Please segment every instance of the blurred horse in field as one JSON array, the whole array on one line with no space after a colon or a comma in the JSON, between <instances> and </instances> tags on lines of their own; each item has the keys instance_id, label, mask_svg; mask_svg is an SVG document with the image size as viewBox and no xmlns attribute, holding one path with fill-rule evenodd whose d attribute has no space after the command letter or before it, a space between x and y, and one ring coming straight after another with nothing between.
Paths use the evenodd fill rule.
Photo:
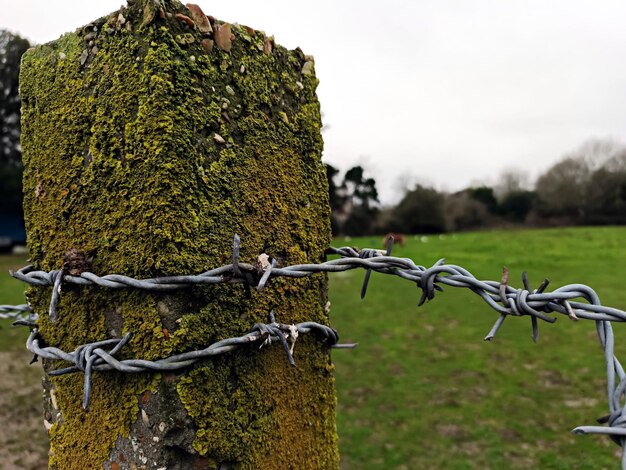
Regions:
<instances>
[{"instance_id":1,"label":"blurred horse in field","mask_svg":"<svg viewBox=\"0 0 626 470\"><path fill-rule=\"evenodd\" d=\"M405 237L403 234L395 233L389 233L384 236L383 241L383 245L385 249L388 248L390 242L391 242L392 239L394 243L394 245L399 245L403 247L405 244Z\"/></svg>"}]
</instances>

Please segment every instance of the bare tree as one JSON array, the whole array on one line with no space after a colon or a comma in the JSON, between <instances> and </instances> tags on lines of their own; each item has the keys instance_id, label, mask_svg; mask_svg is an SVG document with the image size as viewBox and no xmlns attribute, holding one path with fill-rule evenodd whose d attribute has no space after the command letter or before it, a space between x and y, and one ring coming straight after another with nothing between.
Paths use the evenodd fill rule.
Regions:
<instances>
[{"instance_id":1,"label":"bare tree","mask_svg":"<svg viewBox=\"0 0 626 470\"><path fill-rule=\"evenodd\" d=\"M537 207L539 215L573 218L580 222L600 222L604 223L613 217L619 216L621 209L621 174L626 172L626 148L614 139L590 139L568 154L544 173L537 181L536 189L538 196Z\"/></svg>"},{"instance_id":2,"label":"bare tree","mask_svg":"<svg viewBox=\"0 0 626 470\"><path fill-rule=\"evenodd\" d=\"M602 167L617 155L625 150L623 144L611 138L593 138L586 141L574 150L565 156L584 160L588 166L592 171Z\"/></svg>"},{"instance_id":3,"label":"bare tree","mask_svg":"<svg viewBox=\"0 0 626 470\"><path fill-rule=\"evenodd\" d=\"M498 182L494 187L495 195L499 201L503 200L509 194L526 190L530 187L530 176L525 170L514 167L509 167L501 172L498 178Z\"/></svg>"},{"instance_id":4,"label":"bare tree","mask_svg":"<svg viewBox=\"0 0 626 470\"><path fill-rule=\"evenodd\" d=\"M585 198L585 188L589 178L590 168L584 159L568 157L554 165L538 179L536 189L538 196L538 207L541 215L550 216L557 216L578 217L582 215Z\"/></svg>"}]
</instances>

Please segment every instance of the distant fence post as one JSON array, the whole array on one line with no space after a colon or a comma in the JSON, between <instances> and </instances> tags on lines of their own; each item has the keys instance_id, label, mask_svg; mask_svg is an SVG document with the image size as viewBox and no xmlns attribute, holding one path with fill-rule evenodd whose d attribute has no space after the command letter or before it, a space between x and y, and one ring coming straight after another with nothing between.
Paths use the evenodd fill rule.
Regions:
<instances>
[{"instance_id":1,"label":"distant fence post","mask_svg":"<svg viewBox=\"0 0 626 470\"><path fill-rule=\"evenodd\" d=\"M197 273L230 262L234 233L241 235L241 262L254 263L262 252L285 264L320 262L330 241L327 183L321 157L320 113L312 58L279 46L262 32L205 17L198 7L169 0L128 0L129 6L25 54L21 74L25 209L29 248L34 266L44 270L62 269L75 275L86 269L98 274L122 274L143 278ZM206 360L182 372L125 374L114 372L93 373L90 410L83 411L83 375L76 373L45 379L45 418L51 439L50 468L69 469L106 468L193 469L329 469L338 467L334 385L328 352L311 337L298 339L294 353L296 367L290 367L280 346L272 345L259 352L257 346ZM275 279L261 294L241 284L199 287L158 294L130 289L113 290L64 284L54 324L46 313L51 289L32 288L28 298L39 316L40 333L45 344L70 351L85 343L132 334L129 344L118 354L123 358L158 359L246 333L255 323L266 322L271 309L280 323L315 321L328 324L326 276L322 274L304 279Z\"/></svg>"}]
</instances>

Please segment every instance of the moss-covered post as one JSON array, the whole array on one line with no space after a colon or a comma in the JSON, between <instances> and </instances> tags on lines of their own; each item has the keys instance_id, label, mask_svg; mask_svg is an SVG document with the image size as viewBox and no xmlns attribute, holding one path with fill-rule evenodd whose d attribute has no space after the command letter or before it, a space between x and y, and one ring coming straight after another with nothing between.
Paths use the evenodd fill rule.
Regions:
<instances>
[{"instance_id":1,"label":"moss-covered post","mask_svg":"<svg viewBox=\"0 0 626 470\"><path fill-rule=\"evenodd\" d=\"M62 269L68 249L85 251L95 274L119 273L140 278L197 273L230 262L234 233L242 237L241 261L252 263L264 252L287 264L321 261L330 239L327 187L321 156L320 115L312 57L279 46L261 31L205 17L198 7L169 0L128 0L129 5L53 42L32 49L24 56L21 77L25 207L28 238L33 265L42 270ZM80 373L45 379L45 416L51 440L50 469L330 469L338 467L334 387L329 352L312 336L297 339L294 355L297 367L290 367L279 344L262 350L251 348L205 361L180 373L150 374L95 373L89 412L82 409L83 377ZM71 351L80 344L133 333L121 357L155 359L205 346L220 339L245 334L255 322L266 322L272 308L282 324L309 320L328 324L326 277L319 274L307 279L275 279L261 294L238 285L206 286L160 295L131 290L63 286L55 324L46 315L51 289L32 288L29 297L40 317L40 331L45 344Z\"/></svg>"}]
</instances>

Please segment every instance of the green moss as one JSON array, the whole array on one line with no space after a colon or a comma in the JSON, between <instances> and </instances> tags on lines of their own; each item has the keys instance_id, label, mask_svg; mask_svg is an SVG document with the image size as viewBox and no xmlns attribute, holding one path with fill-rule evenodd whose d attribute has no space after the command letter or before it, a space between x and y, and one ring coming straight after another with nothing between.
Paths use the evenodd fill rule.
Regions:
<instances>
[{"instance_id":1,"label":"green moss","mask_svg":"<svg viewBox=\"0 0 626 470\"><path fill-rule=\"evenodd\" d=\"M320 386L319 381L332 383L330 366L319 368L315 364L327 363L326 353L319 353L319 346L308 338L298 344L295 357L299 367L292 368L285 365L284 353L277 344L261 355L253 351L230 358L219 359L197 368L179 382L178 393L199 427L194 447L202 455L207 454L218 461L240 462L239 468L247 470L262 468L309 468L316 469L337 467L336 456L319 448L321 440L329 447L336 445L334 426L334 392L332 387ZM319 413L318 403L330 404L323 413ZM236 381L232 376L236 370ZM313 395L310 390L318 390Z\"/></svg>"},{"instance_id":2,"label":"green moss","mask_svg":"<svg viewBox=\"0 0 626 470\"><path fill-rule=\"evenodd\" d=\"M119 273L140 277L194 273L229 262L234 233L242 235L242 260L252 263L264 251L286 264L320 260L330 239L325 171L320 161L322 145L315 76L299 73L306 59L301 52L274 46L271 55L263 52L264 33L234 26L233 50L228 54L216 47L208 54L200 45L200 35L174 20L161 21L158 17L140 30L114 29L115 18L99 27L95 50L84 43L84 31L28 51L23 60L22 75L24 180L26 223L33 262L39 269L60 269L68 248L85 249L93 258L93 273ZM337 467L333 384L328 357L310 338L296 344L297 369L290 369L281 351L245 351L200 364L174 384L198 431L193 448L210 460L239 462L242 468L276 468L277 460L268 460L268 451L283 455L286 442L313 468ZM244 333L256 322L265 321L271 308L284 323L312 320L327 323L324 276L309 279L273 281L265 292L249 294L241 285L200 287L162 297L134 291L111 292L95 288L64 288L55 325L43 315L40 332L47 343L69 351L86 342L132 331L132 340L123 352L126 356L155 359ZM135 377L96 374L90 414L81 411L82 381L80 375L54 379L62 421L51 431L52 468L97 468L108 456L118 435L127 435L137 415L137 397L159 379L148 374ZM123 13L130 25L144 24L142 1ZM29 295L38 311L45 311L50 292L35 290ZM123 330L113 332L104 317L117 319ZM159 311L159 302L172 306L167 312ZM176 41L182 35L195 37L195 41ZM183 11L182 4L168 3L176 11Z\"/></svg>"},{"instance_id":3,"label":"green moss","mask_svg":"<svg viewBox=\"0 0 626 470\"><path fill-rule=\"evenodd\" d=\"M55 423L50 432L51 447L49 468L67 469L80 468L84 469L101 468L101 463L108 459L111 446L119 436L129 436L129 421L137 418L139 411L136 390L155 390L160 379L160 375L141 375L122 377L120 373L107 376L96 374L92 382L93 388L90 411L86 412L82 409L82 376L77 375L60 377L53 380L56 399L62 410L63 421ZM115 386L123 381L124 387Z\"/></svg>"}]
</instances>

